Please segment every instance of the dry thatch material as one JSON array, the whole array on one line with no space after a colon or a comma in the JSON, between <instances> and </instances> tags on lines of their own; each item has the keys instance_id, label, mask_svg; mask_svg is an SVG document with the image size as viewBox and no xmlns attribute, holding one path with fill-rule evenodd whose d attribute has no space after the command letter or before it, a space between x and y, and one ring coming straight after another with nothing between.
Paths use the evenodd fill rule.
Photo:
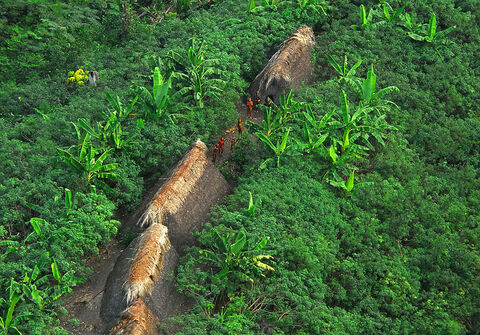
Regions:
<instances>
[{"instance_id":1,"label":"dry thatch material","mask_svg":"<svg viewBox=\"0 0 480 335\"><path fill-rule=\"evenodd\" d=\"M298 86L304 81L310 80L311 72L310 50L315 44L315 38L312 28L305 26L298 27L289 39L283 42L279 50L272 56L263 70L256 76L249 89L251 97L255 96L258 91L263 103L268 95L273 97L274 101L278 101L279 94L285 89Z\"/></svg>"},{"instance_id":2,"label":"dry thatch material","mask_svg":"<svg viewBox=\"0 0 480 335\"><path fill-rule=\"evenodd\" d=\"M138 298L150 293L155 283L162 268L162 264L164 255L171 245L168 236L168 230L166 226L159 224L152 224L142 235L136 255L132 262L128 276L123 286L128 306Z\"/></svg>"},{"instance_id":3,"label":"dry thatch material","mask_svg":"<svg viewBox=\"0 0 480 335\"><path fill-rule=\"evenodd\" d=\"M117 325L112 328L109 335L152 335L156 333L156 325L159 321L152 311L147 307L141 298L139 298L123 312L120 320Z\"/></svg>"},{"instance_id":4,"label":"dry thatch material","mask_svg":"<svg viewBox=\"0 0 480 335\"><path fill-rule=\"evenodd\" d=\"M146 210L140 218L138 224L142 226L154 223L162 224L167 214L174 214L180 209L185 199L192 190L204 172L207 161L207 147L201 140L197 139L192 148L177 165L170 177L163 185L155 195Z\"/></svg>"}]
</instances>

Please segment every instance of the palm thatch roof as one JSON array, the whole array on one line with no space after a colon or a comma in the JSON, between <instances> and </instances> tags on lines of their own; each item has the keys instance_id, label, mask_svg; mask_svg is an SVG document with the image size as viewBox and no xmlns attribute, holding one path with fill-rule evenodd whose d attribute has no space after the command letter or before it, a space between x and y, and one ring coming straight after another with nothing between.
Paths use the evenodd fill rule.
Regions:
<instances>
[{"instance_id":1,"label":"palm thatch roof","mask_svg":"<svg viewBox=\"0 0 480 335\"><path fill-rule=\"evenodd\" d=\"M142 227L149 224L156 223L162 224L167 214L174 214L180 209L185 199L193 189L204 172L207 161L207 147L199 138L193 145L191 149L177 165L167 180L157 192L138 221L138 224Z\"/></svg>"},{"instance_id":2,"label":"palm thatch roof","mask_svg":"<svg viewBox=\"0 0 480 335\"><path fill-rule=\"evenodd\" d=\"M265 67L256 77L250 86L248 90L252 98L258 93L263 103L268 96L272 97L275 102L278 102L278 98L282 91L291 88L297 88L302 82L310 80L312 68L310 57L311 49L315 44L315 36L313 30L309 27L305 26L301 26L285 41L282 44L280 48L270 59Z\"/></svg>"},{"instance_id":3,"label":"palm thatch roof","mask_svg":"<svg viewBox=\"0 0 480 335\"><path fill-rule=\"evenodd\" d=\"M123 312L119 321L110 331L108 335L151 335L156 334L156 325L159 321L152 311L147 307L141 298L138 298Z\"/></svg>"},{"instance_id":4,"label":"palm thatch roof","mask_svg":"<svg viewBox=\"0 0 480 335\"><path fill-rule=\"evenodd\" d=\"M168 236L168 230L166 226L159 224L153 224L142 234L138 250L131 264L128 276L123 286L128 306L138 298L150 293L152 288L155 283L162 268L162 264L164 255L171 245Z\"/></svg>"}]
</instances>

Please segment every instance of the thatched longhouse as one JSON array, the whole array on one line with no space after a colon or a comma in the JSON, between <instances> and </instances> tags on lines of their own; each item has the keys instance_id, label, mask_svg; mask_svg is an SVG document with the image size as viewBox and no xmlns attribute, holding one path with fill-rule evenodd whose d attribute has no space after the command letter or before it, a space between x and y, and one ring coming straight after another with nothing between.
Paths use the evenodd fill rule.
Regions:
<instances>
[{"instance_id":1,"label":"thatched longhouse","mask_svg":"<svg viewBox=\"0 0 480 335\"><path fill-rule=\"evenodd\" d=\"M280 94L284 91L288 92L290 88L295 89L299 87L304 82L310 82L312 71L311 54L311 50L315 43L315 38L312 28L305 26L298 27L289 39L283 42L280 48L270 59L265 67L256 77L250 86L248 90L251 97L255 97L258 91L262 103L265 103L267 97L273 98L273 101L278 104Z\"/></svg>"},{"instance_id":2,"label":"thatched longhouse","mask_svg":"<svg viewBox=\"0 0 480 335\"><path fill-rule=\"evenodd\" d=\"M207 148L205 144L198 139L194 144L191 149L177 165L172 171L171 175L155 195L138 221L139 226L143 226L154 223L161 224L167 215L176 213L181 207L186 197L191 193L197 182L203 174L207 161Z\"/></svg>"},{"instance_id":3,"label":"thatched longhouse","mask_svg":"<svg viewBox=\"0 0 480 335\"><path fill-rule=\"evenodd\" d=\"M156 185L158 191L146 201L128 222L138 222L142 226L149 227L132 241L128 247L118 258L114 267L107 280L101 302L100 315L107 327L112 329L111 334L149 334L147 325L153 317L164 321L170 317L186 311L191 307L193 301L179 294L169 276L175 270L179 256L177 251L189 244L192 230L199 227L205 221L211 207L230 191L229 185L217 169L207 158L207 147L198 139L185 156L169 172L163 182Z\"/></svg>"},{"instance_id":4,"label":"thatched longhouse","mask_svg":"<svg viewBox=\"0 0 480 335\"><path fill-rule=\"evenodd\" d=\"M157 279L162 266L164 254L168 251L171 245L168 236L168 231L167 227L161 224L153 224L142 234L139 248L136 255L131 264L128 276L123 287L126 296L127 306L136 299L150 293L153 286Z\"/></svg>"}]
</instances>

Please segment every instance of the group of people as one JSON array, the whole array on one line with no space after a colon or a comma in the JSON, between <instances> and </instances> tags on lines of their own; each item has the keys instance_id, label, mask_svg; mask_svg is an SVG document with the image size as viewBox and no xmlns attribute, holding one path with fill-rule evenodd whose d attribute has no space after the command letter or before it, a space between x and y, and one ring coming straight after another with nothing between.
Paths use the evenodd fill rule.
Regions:
<instances>
[{"instance_id":1,"label":"group of people","mask_svg":"<svg viewBox=\"0 0 480 335\"><path fill-rule=\"evenodd\" d=\"M246 104L247 108L247 113L246 117L253 119L253 110L258 111L259 109L259 105L261 104L261 100L259 92L257 91L254 102L251 97L247 100ZM213 152L213 162L215 163L218 154L222 154L222 156L224 152L224 148L225 140L223 136L215 146ZM240 137L243 133L245 125L241 119L238 119L237 124L237 129ZM268 96L265 102L265 106L269 107L272 101L271 96ZM235 138L231 138L231 151L233 152L236 142Z\"/></svg>"},{"instance_id":2,"label":"group of people","mask_svg":"<svg viewBox=\"0 0 480 335\"><path fill-rule=\"evenodd\" d=\"M225 140L223 136L218 143L216 145L213 151L213 161L215 164L216 158L218 153L223 154L224 152L224 146Z\"/></svg>"}]
</instances>

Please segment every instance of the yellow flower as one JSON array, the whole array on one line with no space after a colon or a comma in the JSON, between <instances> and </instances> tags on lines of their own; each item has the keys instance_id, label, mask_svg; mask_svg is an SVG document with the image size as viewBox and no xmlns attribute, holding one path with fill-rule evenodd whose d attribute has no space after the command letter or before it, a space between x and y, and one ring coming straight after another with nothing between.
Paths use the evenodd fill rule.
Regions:
<instances>
[{"instance_id":1,"label":"yellow flower","mask_svg":"<svg viewBox=\"0 0 480 335\"><path fill-rule=\"evenodd\" d=\"M79 81L77 82L79 86L85 85L84 84L84 82L83 81Z\"/></svg>"},{"instance_id":2,"label":"yellow flower","mask_svg":"<svg viewBox=\"0 0 480 335\"><path fill-rule=\"evenodd\" d=\"M19 96L18 99L20 103L22 99L23 98Z\"/></svg>"},{"instance_id":3,"label":"yellow flower","mask_svg":"<svg viewBox=\"0 0 480 335\"><path fill-rule=\"evenodd\" d=\"M68 78L67 81L70 82L75 82L76 78L72 76L73 77Z\"/></svg>"},{"instance_id":4,"label":"yellow flower","mask_svg":"<svg viewBox=\"0 0 480 335\"><path fill-rule=\"evenodd\" d=\"M74 76L74 71L69 71L67 76L70 77Z\"/></svg>"},{"instance_id":5,"label":"yellow flower","mask_svg":"<svg viewBox=\"0 0 480 335\"><path fill-rule=\"evenodd\" d=\"M79 69L75 72L75 76L84 76L85 74L83 70L84 69Z\"/></svg>"}]
</instances>

